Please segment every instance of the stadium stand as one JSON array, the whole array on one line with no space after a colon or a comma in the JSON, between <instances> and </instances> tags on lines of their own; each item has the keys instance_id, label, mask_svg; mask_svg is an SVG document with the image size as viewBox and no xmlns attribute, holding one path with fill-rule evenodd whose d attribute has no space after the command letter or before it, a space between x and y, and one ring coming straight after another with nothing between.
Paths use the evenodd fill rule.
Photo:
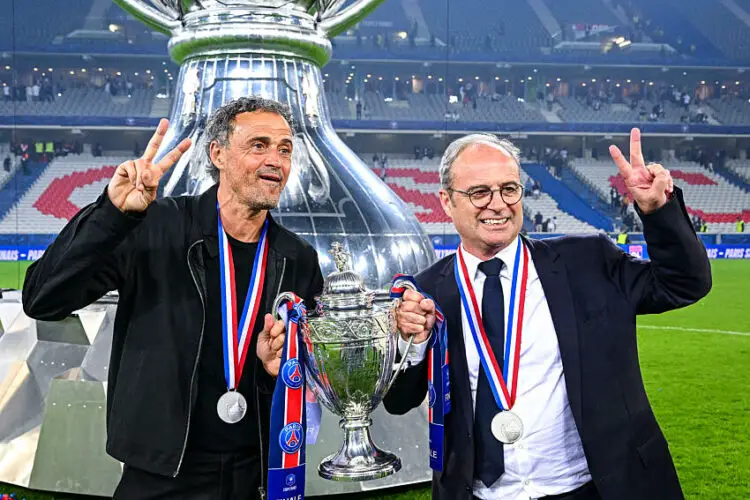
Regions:
<instances>
[{"instance_id":1,"label":"stadium stand","mask_svg":"<svg viewBox=\"0 0 750 500\"><path fill-rule=\"evenodd\" d=\"M623 133L629 125L671 125L657 132L693 135L687 122L702 110L710 122L695 134L747 133L736 127L750 126L749 83L736 70L737 64L714 80L705 73L665 71L660 76L633 68L610 75L602 67L571 71L572 66L510 65L501 60L551 61L569 48L554 48L570 40L567 30L586 31L585 25L605 25L638 39L644 30L655 42L668 42L679 52L680 62L750 61L750 0L717 3L713 0L630 0L613 4L600 0L386 0L371 16L336 39L355 51L380 50L379 59L367 66L359 59L326 66L331 75L326 94L331 115L336 120L357 120L356 94L363 104L362 119L377 122L372 128L396 129L402 121L406 130L443 129L558 133ZM89 126L107 125L121 117L132 126L164 114L166 101L155 97L171 74L166 57L166 37L154 34L114 4L92 0L70 0L63 2L14 2L14 15L0 16L0 50L37 50L41 47L81 55L100 50L138 55L128 60L128 68L106 68L121 88L129 78L136 86L130 95L112 95L102 88L104 72L80 74L80 60L45 76L46 60L38 71L13 60L14 71L0 67L0 79L24 91L41 77L54 83L54 101L0 99L2 125L16 126L15 118L24 117L24 125L72 126L64 119L82 117L79 121ZM11 170L0 173L0 232L13 231L56 232L77 208L97 195L111 166L122 159L82 155L55 159L50 165L30 163L25 173L14 160ZM525 199L527 217L541 211L545 218L556 217L558 232L611 231L612 212L586 198L589 189L606 202L615 178L608 158L599 161L576 159L560 178L553 177L544 166L525 164L523 176L545 177L543 194ZM750 162L733 159L724 170L709 171L694 163L668 163L679 186L684 186L690 211L705 218L712 231L732 231L735 218L749 216ZM401 158L393 154L387 169L387 184L413 208L429 233L453 232L435 194L439 188L436 162ZM102 39L79 37L76 30L108 32L109 22L126 28ZM412 51L411 67L393 65L389 58L397 48ZM694 99L687 109L670 98L674 86ZM468 64L478 52L494 59L492 69ZM441 63L464 62L444 71L428 59L442 49ZM386 80L381 87L365 83L363 75L371 72ZM609 35L584 37L596 52ZM637 60L637 54L624 50L614 55L627 64ZM144 68L159 67L157 81L148 80ZM462 103L448 100L467 93L471 83L473 96ZM548 110L543 96L554 91L555 104ZM649 116L656 105L662 105L663 115L655 119ZM356 72L356 81L342 85L350 69ZM162 57L144 64L142 56L154 53ZM583 183L572 190L570 172ZM595 57L583 48L570 54ZM367 127L361 122L345 124L349 128ZM405 74L414 72L414 84Z\"/></svg>"},{"instance_id":2,"label":"stadium stand","mask_svg":"<svg viewBox=\"0 0 750 500\"><path fill-rule=\"evenodd\" d=\"M679 86L662 80L648 86L645 98L636 86L627 96L613 81L585 84L579 80L563 81L568 95L557 91L552 109L547 109L543 91L538 95L503 83L496 78L456 78L452 83L419 85L403 80L394 94L392 83L370 84L357 95L363 104L362 119L400 121L539 124L539 128L550 122L602 124L627 124L650 123L676 125L672 131L680 133L683 126L720 127L724 126L739 127L750 125L750 104L744 82L731 82L732 90L727 90L719 81L711 82L714 91L723 95L711 99L707 98L699 102L695 97L699 86ZM94 126L99 118L104 126L107 119L153 118L166 114L170 104L163 91L163 84L144 79L145 72L118 76L93 70L89 74L79 72L68 78L66 68L57 68L66 76L53 84L44 76L39 100L25 97L33 87L16 84L14 95L0 100L0 118L23 117L24 125L32 124L34 117L41 117L48 123L65 126L79 117ZM332 118L344 120L356 120L356 98L352 88L345 91L338 86L327 89L326 95ZM673 100L683 92L693 99L687 108ZM18 81L40 81L35 72L17 76ZM107 77L112 85L112 93L107 93ZM6 83L5 77L0 68L0 83ZM129 98L126 86L132 85ZM422 74L423 82L429 82L426 75ZM658 116L654 112L659 106Z\"/></svg>"},{"instance_id":3,"label":"stadium stand","mask_svg":"<svg viewBox=\"0 0 750 500\"><path fill-rule=\"evenodd\" d=\"M710 106L716 110L716 117L722 124L729 125L742 125L750 123L750 102L746 99L733 98L729 97L725 99L715 99L710 102Z\"/></svg>"},{"instance_id":4,"label":"stadium stand","mask_svg":"<svg viewBox=\"0 0 750 500\"><path fill-rule=\"evenodd\" d=\"M654 120L663 123L682 123L684 116L690 117L691 112L669 100L663 100L658 102L646 100L638 101L635 110L625 103L601 103L600 109L595 109L585 103L582 99L569 96L562 96L557 99L563 109L558 113L563 120L571 122L633 123L648 121L653 109L657 104L661 104L664 115ZM691 110L697 111L697 107L692 105ZM748 123L749 113L745 118L745 123ZM628 99L628 103L632 100Z\"/></svg>"},{"instance_id":5,"label":"stadium stand","mask_svg":"<svg viewBox=\"0 0 750 500\"><path fill-rule=\"evenodd\" d=\"M600 0L545 0L546 4L559 23L571 25L577 24L604 25L616 26L621 24L612 11Z\"/></svg>"},{"instance_id":6,"label":"stadium stand","mask_svg":"<svg viewBox=\"0 0 750 500\"><path fill-rule=\"evenodd\" d=\"M750 27L744 23L720 1L712 0L692 0L688 1L676 0L670 0L675 11L681 12L697 29L701 31L712 44L722 50L724 54L730 58L739 60L743 59L747 60L750 55Z\"/></svg>"},{"instance_id":7,"label":"stadium stand","mask_svg":"<svg viewBox=\"0 0 750 500\"><path fill-rule=\"evenodd\" d=\"M114 173L115 166L129 158L122 157L94 157L86 154L55 158L31 185L21 193L21 197L11 206L7 216L0 220L0 234L34 234L53 234L59 232L71 217L82 207L94 200L102 191Z\"/></svg>"},{"instance_id":8,"label":"stadium stand","mask_svg":"<svg viewBox=\"0 0 750 500\"><path fill-rule=\"evenodd\" d=\"M114 170L126 157L95 157L84 154L55 159L48 165L33 166L30 176L16 172L22 183L16 182L0 191L3 201L0 205L0 234L57 233L78 209L99 196ZM698 215L708 223L711 232L732 232L737 216L750 223L750 195L744 189L729 182L721 175L690 162L666 161L664 165L669 168L677 185L683 188L689 213ZM531 221L537 212L542 212L544 220L556 217L556 232L572 234L612 230L612 221L609 215L582 198L560 179L553 176L544 165L524 162L521 176L525 186L529 177L541 181L543 189L539 197L529 196L524 197L525 216ZM455 232L449 219L442 210L437 193L440 189L437 160L417 160L394 156L388 159L385 180L389 187L408 204L429 234L446 234ZM577 159L571 159L570 168L581 181L608 203L611 186L615 186L621 194L625 193L623 182L616 174L609 159ZM747 179L750 171L750 160L729 161L728 168ZM374 169L379 176L382 170L378 164Z\"/></svg>"},{"instance_id":9,"label":"stadium stand","mask_svg":"<svg viewBox=\"0 0 750 500\"><path fill-rule=\"evenodd\" d=\"M70 89L64 92L53 101L0 101L0 115L11 116L15 115L28 116L86 116L99 117L122 116L149 116L154 98L155 92L150 89L134 89L130 98L126 95L112 96L102 89L88 88Z\"/></svg>"},{"instance_id":10,"label":"stadium stand","mask_svg":"<svg viewBox=\"0 0 750 500\"><path fill-rule=\"evenodd\" d=\"M707 38L682 12L679 5L682 0L631 0L629 4L633 5L631 13L643 20L642 25L648 28L648 34L652 36L656 42L667 43L682 53L690 54L707 61L723 61L727 59L726 55Z\"/></svg>"},{"instance_id":11,"label":"stadium stand","mask_svg":"<svg viewBox=\"0 0 750 500\"><path fill-rule=\"evenodd\" d=\"M542 192L553 197L560 210L579 220L588 223L590 229L612 230L612 225L606 216L600 213L581 198L564 183L554 176L546 165L537 163L523 163L522 170L541 184ZM587 228L585 226L565 226L565 230L577 232Z\"/></svg>"},{"instance_id":12,"label":"stadium stand","mask_svg":"<svg viewBox=\"0 0 750 500\"><path fill-rule=\"evenodd\" d=\"M708 223L710 232L732 232L737 217L742 217L746 221L750 221L750 197L746 191L730 183L719 174L711 172L695 163L672 160L662 162L665 168L669 169L676 185L682 188L689 214L698 215ZM616 187L620 194L626 194L623 179L614 174L610 160L580 159L571 161L571 168L593 189L597 191L603 199L609 201L609 193L612 186Z\"/></svg>"},{"instance_id":13,"label":"stadium stand","mask_svg":"<svg viewBox=\"0 0 750 500\"><path fill-rule=\"evenodd\" d=\"M61 41L58 37L81 27L85 16L90 11L93 0L67 0L63 2L43 2L39 0L30 0L32 1L13 2L12 15L0 15L0 30L13 33L17 50L46 46L59 45Z\"/></svg>"},{"instance_id":14,"label":"stadium stand","mask_svg":"<svg viewBox=\"0 0 750 500\"><path fill-rule=\"evenodd\" d=\"M0 191L4 188L7 182L13 177L22 163L10 152L10 144L4 143L0 145L0 164L3 164L6 158L10 159L10 168L6 171L4 168L0 169Z\"/></svg>"},{"instance_id":15,"label":"stadium stand","mask_svg":"<svg viewBox=\"0 0 750 500\"><path fill-rule=\"evenodd\" d=\"M551 36L541 23L539 18L526 1L508 0L497 0L490 2L479 0L466 0L459 3L445 0L421 0L422 11L430 14L425 17L431 33L446 42L452 50L460 52L465 51L483 51L496 54L539 54L541 47L551 47Z\"/></svg>"},{"instance_id":16,"label":"stadium stand","mask_svg":"<svg viewBox=\"0 0 750 500\"><path fill-rule=\"evenodd\" d=\"M727 168L736 174L742 179L746 182L750 183L750 159L741 160L737 159L735 160L731 160L727 162Z\"/></svg>"},{"instance_id":17,"label":"stadium stand","mask_svg":"<svg viewBox=\"0 0 750 500\"><path fill-rule=\"evenodd\" d=\"M542 214L543 220L555 218L556 224L555 233L574 234L592 233L597 232L597 228L587 223L580 220L561 209L557 201L551 196L543 191L538 198L533 196L525 196L523 202L525 214L528 219L533 220L534 216L537 212ZM531 176L524 170L522 170L521 175L522 182L525 186Z\"/></svg>"},{"instance_id":18,"label":"stadium stand","mask_svg":"<svg viewBox=\"0 0 750 500\"><path fill-rule=\"evenodd\" d=\"M444 95L430 94L407 94L404 99L385 101L382 95L376 92L368 91L363 94L364 118L392 120L441 121L455 115L456 120L476 122L544 122L545 118L540 112L538 106L530 104L511 96L499 96L493 100L488 97L478 98L476 110L471 104L465 105L458 103L448 104ZM342 92L327 93L332 118L351 119L356 117L356 101L347 99Z\"/></svg>"}]
</instances>

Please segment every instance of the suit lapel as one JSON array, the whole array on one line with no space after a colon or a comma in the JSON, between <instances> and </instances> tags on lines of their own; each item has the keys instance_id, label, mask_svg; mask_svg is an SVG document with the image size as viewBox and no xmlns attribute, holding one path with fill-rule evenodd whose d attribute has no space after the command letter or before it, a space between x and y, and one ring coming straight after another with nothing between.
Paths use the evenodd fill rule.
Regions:
<instances>
[{"instance_id":1,"label":"suit lapel","mask_svg":"<svg viewBox=\"0 0 750 500\"><path fill-rule=\"evenodd\" d=\"M539 276L554 325L559 345L568 395L575 421L580 427L581 421L581 374L578 332L573 300L566 268L558 253L551 248L547 243L537 240L524 239L530 247L533 262ZM523 365L521 367L519 376L523 376Z\"/></svg>"},{"instance_id":2,"label":"suit lapel","mask_svg":"<svg viewBox=\"0 0 750 500\"><path fill-rule=\"evenodd\" d=\"M442 281L437 285L437 300L448 322L448 342L450 354L451 396L454 407L460 408L467 430L472 428L473 422L473 408L462 326L461 302L457 284L455 279L454 264L454 259L449 259L441 277Z\"/></svg>"}]
</instances>

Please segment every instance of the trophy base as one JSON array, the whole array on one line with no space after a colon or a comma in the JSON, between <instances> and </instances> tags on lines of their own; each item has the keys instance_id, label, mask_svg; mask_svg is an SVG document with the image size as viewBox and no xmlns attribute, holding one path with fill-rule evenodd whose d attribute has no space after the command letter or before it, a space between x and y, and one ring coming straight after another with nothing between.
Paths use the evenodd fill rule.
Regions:
<instances>
[{"instance_id":1,"label":"trophy base","mask_svg":"<svg viewBox=\"0 0 750 500\"><path fill-rule=\"evenodd\" d=\"M340 425L345 430L346 438L341 448L337 453L326 458L319 465L318 472L321 477L328 480L337 481L356 482L383 478L391 475L401 469L401 462L400 458L389 452L377 448L370 437L369 427L372 422L368 419L363 421L351 421L341 420Z\"/></svg>"}]
</instances>

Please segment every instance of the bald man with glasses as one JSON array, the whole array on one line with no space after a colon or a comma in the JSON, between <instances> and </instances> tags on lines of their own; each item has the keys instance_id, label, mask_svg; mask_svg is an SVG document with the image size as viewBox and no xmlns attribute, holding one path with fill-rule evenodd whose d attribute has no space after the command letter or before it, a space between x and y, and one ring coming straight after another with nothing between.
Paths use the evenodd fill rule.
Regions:
<instances>
[{"instance_id":1,"label":"bald man with glasses","mask_svg":"<svg viewBox=\"0 0 750 500\"><path fill-rule=\"evenodd\" d=\"M401 337L399 348L409 367L397 380L383 402L390 413L403 414L422 404L429 389L429 403L435 412L434 386L427 382L431 356L426 356L438 302L447 323L448 364L451 408L445 416L442 469L433 475L433 498L443 500L530 500L675 500L684 498L666 441L650 407L641 377L636 340L636 315L659 313L692 304L706 295L711 287L711 271L706 252L693 230L679 189L674 187L669 172L660 165L644 164L639 129L632 129L629 163L615 145L609 151L631 194L644 229L650 261L633 258L614 245L606 235L569 236L540 240L520 236L524 220L519 151L511 142L481 133L460 138L448 147L441 161L440 201L461 239L458 251L421 272L416 279L424 295L407 290L397 318ZM415 344L406 352L407 340L413 336Z\"/></svg>"}]
</instances>

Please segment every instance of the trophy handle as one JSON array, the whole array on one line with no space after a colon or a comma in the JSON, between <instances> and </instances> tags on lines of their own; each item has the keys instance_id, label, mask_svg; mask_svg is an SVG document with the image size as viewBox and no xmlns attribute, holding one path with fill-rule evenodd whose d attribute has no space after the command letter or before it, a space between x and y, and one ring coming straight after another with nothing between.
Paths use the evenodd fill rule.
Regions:
<instances>
[{"instance_id":1,"label":"trophy handle","mask_svg":"<svg viewBox=\"0 0 750 500\"><path fill-rule=\"evenodd\" d=\"M385 389L384 394L387 394L399 373L403 370L407 356L402 356L401 360L397 363L394 363L393 370L393 374ZM393 287L402 287L410 289L414 291L418 291L415 285L411 281L404 279L398 279L393 283ZM413 344L414 336L409 337L408 345L404 351L408 353ZM396 335L400 335L398 331Z\"/></svg>"},{"instance_id":2,"label":"trophy handle","mask_svg":"<svg viewBox=\"0 0 750 500\"><path fill-rule=\"evenodd\" d=\"M114 0L114 2L124 10L150 27L170 36L173 31L181 27L181 21L171 18L165 13L147 4L140 3L138 0Z\"/></svg>"},{"instance_id":3,"label":"trophy handle","mask_svg":"<svg viewBox=\"0 0 750 500\"><path fill-rule=\"evenodd\" d=\"M272 313L275 320L283 319L278 312L279 307L283 301L288 300L294 301L295 297L295 294L291 292L284 292L279 294L274 301L272 308Z\"/></svg>"},{"instance_id":4,"label":"trophy handle","mask_svg":"<svg viewBox=\"0 0 750 500\"><path fill-rule=\"evenodd\" d=\"M324 32L327 37L332 38L339 34L360 21L368 15L379 5L384 1L382 0L364 0L352 4L340 11L333 14L327 18L323 17L318 24L318 27Z\"/></svg>"}]
</instances>

